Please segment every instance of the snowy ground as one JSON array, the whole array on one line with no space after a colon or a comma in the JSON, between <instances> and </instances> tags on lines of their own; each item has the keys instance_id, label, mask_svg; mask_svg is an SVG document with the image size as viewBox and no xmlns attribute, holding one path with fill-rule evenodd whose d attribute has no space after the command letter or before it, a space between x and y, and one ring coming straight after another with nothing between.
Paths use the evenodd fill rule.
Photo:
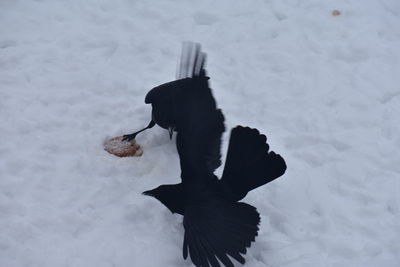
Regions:
<instances>
[{"instance_id":1,"label":"snowy ground","mask_svg":"<svg viewBox=\"0 0 400 267\"><path fill-rule=\"evenodd\" d=\"M200 41L208 55L208 69L214 94L225 115L228 129L240 124L258 128L267 135L272 149L283 155L288 165L288 171L282 178L249 194L245 201L257 207L262 216L260 235L246 256L248 267L370 266L389 267L400 266L400 25L400 4L399 0L329 1L312 0L198 1L168 0L136 1L123 0L109 1L29 1L0 0L0 216L0 267L64 267L192 266L181 257L183 230L180 217L172 214L158 202L139 193L163 183L178 182L180 172L175 145L169 139L166 131L157 127L138 136L138 141L146 151L141 158L116 158L103 151L102 143L105 138L131 132L148 124L151 108L144 104L144 96L150 88L174 78L182 40ZM341 11L340 17L330 15L335 8ZM229 135L224 135L224 154Z\"/></svg>"}]
</instances>

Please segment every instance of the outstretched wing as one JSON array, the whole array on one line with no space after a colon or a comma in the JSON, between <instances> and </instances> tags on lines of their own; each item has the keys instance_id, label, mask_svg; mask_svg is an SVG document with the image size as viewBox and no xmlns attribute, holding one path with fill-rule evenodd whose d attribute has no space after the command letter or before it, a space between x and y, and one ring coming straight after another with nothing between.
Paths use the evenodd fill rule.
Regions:
<instances>
[{"instance_id":1,"label":"outstretched wing","mask_svg":"<svg viewBox=\"0 0 400 267\"><path fill-rule=\"evenodd\" d=\"M177 130L178 132L176 142L180 161L182 182L191 181L198 179L204 179L207 177L213 177L213 173L221 164L221 154L220 150L221 144L221 138L225 129L224 122L224 117L220 109L210 110L205 110L200 108L193 107L193 110L188 112L184 123ZM198 181L196 182L200 183L203 181Z\"/></svg>"},{"instance_id":2,"label":"outstretched wing","mask_svg":"<svg viewBox=\"0 0 400 267\"><path fill-rule=\"evenodd\" d=\"M209 267L220 267L218 260L226 266L232 267L234 266L228 255L240 263L244 264L245 260L241 254L245 254L247 249L255 239L257 235L260 218L259 214L254 207L244 203L220 201L222 200L209 199L207 202L194 204L188 207L186 210L183 223L185 230L183 248L183 257L186 259L189 253L192 261L196 266Z\"/></svg>"},{"instance_id":3,"label":"outstretched wing","mask_svg":"<svg viewBox=\"0 0 400 267\"><path fill-rule=\"evenodd\" d=\"M233 194L236 201L241 199L251 190L270 182L284 174L286 168L286 164L283 158L278 154L269 150L269 145L266 143L267 139L265 135L260 134L258 130L247 127L238 126L232 130L230 138L226 161L223 174L221 181L222 184L229 187L229 189Z\"/></svg>"},{"instance_id":4,"label":"outstretched wing","mask_svg":"<svg viewBox=\"0 0 400 267\"><path fill-rule=\"evenodd\" d=\"M222 135L225 129L224 124L224 117L220 109L218 109L208 82L209 78L205 76L205 71L204 67L206 55L200 49L200 44L186 42L183 46L181 62L178 74L178 77L184 79L176 81L183 85L179 94L176 94L175 102L177 103L175 112L177 137L177 147L180 159L182 172L182 179L196 179L196 177L211 177L213 172L221 165L221 157L220 148Z\"/></svg>"}]
</instances>

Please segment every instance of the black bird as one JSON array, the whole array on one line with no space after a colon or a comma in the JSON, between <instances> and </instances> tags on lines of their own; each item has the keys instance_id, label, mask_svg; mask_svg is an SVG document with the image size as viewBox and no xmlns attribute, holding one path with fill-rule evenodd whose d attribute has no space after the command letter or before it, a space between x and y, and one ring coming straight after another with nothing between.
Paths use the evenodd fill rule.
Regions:
<instances>
[{"instance_id":1,"label":"black bird","mask_svg":"<svg viewBox=\"0 0 400 267\"><path fill-rule=\"evenodd\" d=\"M134 133L123 136L123 141L129 141L135 138L137 134L147 129L151 128L156 124L163 128L168 130L171 139L174 131L179 131L181 122L177 114L184 114L187 116L191 116L183 102L190 104L195 104L198 100L198 91L201 90L201 96L205 98L206 106L201 107L193 112L200 112L209 107L214 108L215 102L208 84L209 77L207 77L204 67L205 66L206 54L202 52L199 44L186 41L183 45L180 64L177 74L177 80L163 84L152 89L148 92L145 98L145 104L152 104L152 118L148 126L141 130Z\"/></svg>"},{"instance_id":2,"label":"black bird","mask_svg":"<svg viewBox=\"0 0 400 267\"><path fill-rule=\"evenodd\" d=\"M286 167L284 159L280 155L268 150L269 146L266 142L266 137L257 130L239 126L233 129L231 133L225 166L221 180L217 178L213 172L219 165L213 164L220 161L220 145L219 140L224 130L222 113L215 111L202 117L200 113L195 117L196 121L185 120L185 124L177 133L177 147L180 159L182 183L172 185L162 185L154 189L142 193L154 197L161 202L173 213L177 213L184 216L183 225L185 230L183 245L183 256L185 260L189 254L194 265L204 267L220 267L218 260L225 266L233 267L234 265L228 255L244 265L245 261L242 255L255 239L258 233L260 217L255 207L238 201L244 198L249 191L270 182L284 174Z\"/></svg>"}]
</instances>

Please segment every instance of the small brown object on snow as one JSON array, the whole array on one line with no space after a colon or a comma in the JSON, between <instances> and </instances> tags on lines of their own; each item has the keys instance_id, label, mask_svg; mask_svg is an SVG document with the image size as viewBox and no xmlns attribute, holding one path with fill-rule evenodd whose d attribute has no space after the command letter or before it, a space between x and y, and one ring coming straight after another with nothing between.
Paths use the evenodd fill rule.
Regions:
<instances>
[{"instance_id":1,"label":"small brown object on snow","mask_svg":"<svg viewBox=\"0 0 400 267\"><path fill-rule=\"evenodd\" d=\"M140 156L144 153L141 147L137 144L136 143L134 139L130 141L122 141L123 136L118 136L120 137L116 137L106 140L104 143L104 149L108 152L119 157Z\"/></svg>"},{"instance_id":2,"label":"small brown object on snow","mask_svg":"<svg viewBox=\"0 0 400 267\"><path fill-rule=\"evenodd\" d=\"M338 16L341 15L341 11L337 10L334 10L330 13L334 16Z\"/></svg>"}]
</instances>

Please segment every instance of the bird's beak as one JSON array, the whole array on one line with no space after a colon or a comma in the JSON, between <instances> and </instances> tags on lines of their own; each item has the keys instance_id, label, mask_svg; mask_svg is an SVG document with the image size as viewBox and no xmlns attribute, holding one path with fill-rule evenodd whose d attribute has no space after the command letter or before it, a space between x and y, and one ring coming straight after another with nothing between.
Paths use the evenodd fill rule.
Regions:
<instances>
[{"instance_id":1,"label":"bird's beak","mask_svg":"<svg viewBox=\"0 0 400 267\"><path fill-rule=\"evenodd\" d=\"M150 196L154 197L154 195L152 191L154 190L150 190L142 192L143 195Z\"/></svg>"},{"instance_id":2,"label":"bird's beak","mask_svg":"<svg viewBox=\"0 0 400 267\"><path fill-rule=\"evenodd\" d=\"M172 139L174 128L175 127L170 127L168 128L169 134L170 139Z\"/></svg>"}]
</instances>

